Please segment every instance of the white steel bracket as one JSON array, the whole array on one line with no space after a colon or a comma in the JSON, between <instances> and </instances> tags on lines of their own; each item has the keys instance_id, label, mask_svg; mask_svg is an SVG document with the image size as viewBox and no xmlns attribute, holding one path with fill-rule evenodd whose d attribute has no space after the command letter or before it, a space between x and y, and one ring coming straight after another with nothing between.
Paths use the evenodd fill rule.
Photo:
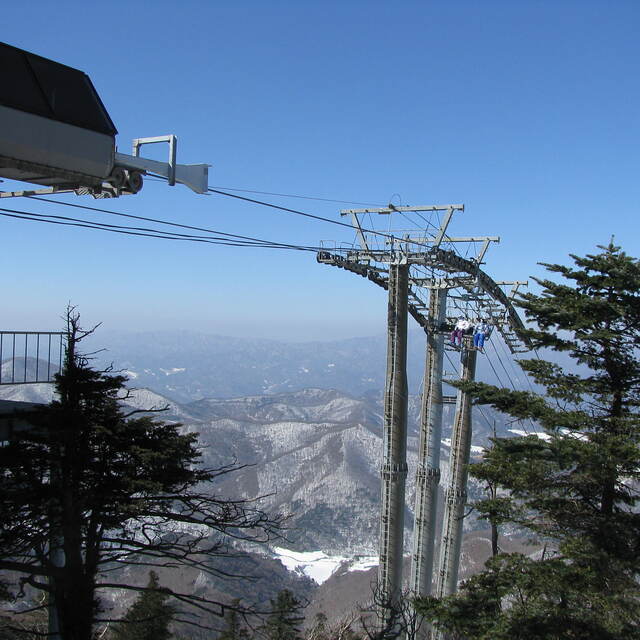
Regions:
<instances>
[{"instance_id":1,"label":"white steel bracket","mask_svg":"<svg viewBox=\"0 0 640 640\"><path fill-rule=\"evenodd\" d=\"M172 135L138 138L133 140L133 156L116 152L115 157L116 165L128 169L154 173L166 178L170 186L180 183L188 187L198 194L207 194L208 186L208 164L184 165L176 163L177 147L177 137ZM169 157L167 163L160 162L140 156L140 147L145 144L164 143L169 143Z\"/></svg>"}]
</instances>

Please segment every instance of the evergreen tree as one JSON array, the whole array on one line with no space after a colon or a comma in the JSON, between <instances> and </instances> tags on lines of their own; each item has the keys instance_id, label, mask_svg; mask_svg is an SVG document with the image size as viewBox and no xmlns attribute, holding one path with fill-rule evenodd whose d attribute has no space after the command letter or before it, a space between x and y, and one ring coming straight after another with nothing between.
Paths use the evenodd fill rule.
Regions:
<instances>
[{"instance_id":1,"label":"evergreen tree","mask_svg":"<svg viewBox=\"0 0 640 640\"><path fill-rule=\"evenodd\" d=\"M300 625L303 621L304 617L300 615L303 606L300 601L296 599L292 592L288 589L284 589L279 592L275 600L270 600L272 612L261 629L263 636L266 640L302 640L300 633Z\"/></svg>"},{"instance_id":2,"label":"evergreen tree","mask_svg":"<svg viewBox=\"0 0 640 640\"><path fill-rule=\"evenodd\" d=\"M172 636L169 627L175 613L175 608L168 603L169 596L167 592L161 589L156 572L150 570L148 584L124 616L123 621L114 627L114 633L117 640L169 640Z\"/></svg>"},{"instance_id":3,"label":"evergreen tree","mask_svg":"<svg viewBox=\"0 0 640 640\"><path fill-rule=\"evenodd\" d=\"M544 437L495 438L483 461L470 467L471 475L500 489L500 496L480 503L481 512L495 521L521 526L545 545L540 558L500 554L489 561L485 571L465 582L460 594L438 601L430 598L417 603L420 611L439 622L442 629L469 639L580 638L598 640L639 637L640 609L640 523L638 483L640 468L640 361L640 263L611 244L595 255L573 256L574 266L544 264L550 273L560 274L564 281L536 280L542 286L542 294L527 293L519 303L530 322L523 335L535 350L542 348L570 356L573 364L569 370L554 362L537 359L519 361L523 369L546 390L545 395L502 389L480 383L463 384L476 399L518 419L533 419L544 431Z\"/></svg>"},{"instance_id":4,"label":"evergreen tree","mask_svg":"<svg viewBox=\"0 0 640 640\"><path fill-rule=\"evenodd\" d=\"M268 540L280 526L280 518L269 518L252 503L218 496L212 484L215 479L236 469L233 465L214 470L200 467L196 433L182 434L179 425L156 420L145 411L127 412L122 405L127 397L124 377L93 369L79 350L79 342L91 332L80 329L78 315L70 308L67 317L67 347L62 371L56 377L57 398L31 419L35 426L0 448L0 570L13 571L20 581L46 593L63 640L90 640L100 609L97 590L137 588L127 583L127 572L115 578L112 571L101 576L103 570L127 564L150 567L166 564L178 569L188 568L224 576L209 559L227 554L228 534L250 540ZM216 615L222 604L190 593L171 593L183 603L193 602L199 613Z\"/></svg>"},{"instance_id":5,"label":"evergreen tree","mask_svg":"<svg viewBox=\"0 0 640 640\"><path fill-rule=\"evenodd\" d=\"M249 640L250 636L246 628L243 627L240 621L240 617L237 610L239 603L238 599L233 601L233 608L227 608L224 615L225 627L221 634L218 636L218 640Z\"/></svg>"}]
</instances>

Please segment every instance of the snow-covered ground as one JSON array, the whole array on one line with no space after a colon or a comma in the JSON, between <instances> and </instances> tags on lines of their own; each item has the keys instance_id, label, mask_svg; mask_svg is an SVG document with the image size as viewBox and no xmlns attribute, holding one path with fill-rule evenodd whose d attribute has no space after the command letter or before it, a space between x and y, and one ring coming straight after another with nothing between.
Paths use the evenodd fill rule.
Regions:
<instances>
[{"instance_id":1,"label":"snow-covered ground","mask_svg":"<svg viewBox=\"0 0 640 640\"><path fill-rule=\"evenodd\" d=\"M509 432L513 433L518 436L535 436L543 440L548 440L552 437L550 435L544 432L528 431L517 429L509 429Z\"/></svg>"},{"instance_id":2,"label":"snow-covered ground","mask_svg":"<svg viewBox=\"0 0 640 640\"><path fill-rule=\"evenodd\" d=\"M545 432L527 431L514 429L510 429L509 431L519 436L529 436L533 435L543 440L548 441L551 439L551 435ZM575 439L583 441L589 441L589 433L572 432L567 429L560 429L560 433L564 436L569 436Z\"/></svg>"},{"instance_id":3,"label":"snow-covered ground","mask_svg":"<svg viewBox=\"0 0 640 640\"><path fill-rule=\"evenodd\" d=\"M484 453L485 449L484 447L480 446L472 445L470 449L471 453L476 454L480 454ZM442 444L447 447L451 448L451 439L447 438L442 440Z\"/></svg>"},{"instance_id":4,"label":"snow-covered ground","mask_svg":"<svg viewBox=\"0 0 640 640\"><path fill-rule=\"evenodd\" d=\"M276 547L273 550L275 555L289 571L300 573L309 577L319 584L324 582L340 567L347 564L347 571L365 571L378 565L378 557L359 557L355 558L342 556L329 556L320 551L304 552L297 552L282 548Z\"/></svg>"},{"instance_id":5,"label":"snow-covered ground","mask_svg":"<svg viewBox=\"0 0 640 640\"><path fill-rule=\"evenodd\" d=\"M165 376L167 376L174 375L178 373L186 372L186 368L180 368L174 367L170 369L159 368L161 369L159 370L165 374Z\"/></svg>"}]
</instances>

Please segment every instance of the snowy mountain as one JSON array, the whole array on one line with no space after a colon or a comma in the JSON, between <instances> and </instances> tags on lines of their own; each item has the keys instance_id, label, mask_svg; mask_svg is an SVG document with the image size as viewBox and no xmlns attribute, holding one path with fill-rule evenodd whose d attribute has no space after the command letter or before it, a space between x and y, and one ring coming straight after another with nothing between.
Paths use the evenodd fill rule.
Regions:
<instances>
[{"instance_id":1,"label":"snowy mountain","mask_svg":"<svg viewBox=\"0 0 640 640\"><path fill-rule=\"evenodd\" d=\"M228 479L224 486L225 491L250 498L263 495L266 509L292 513L289 550L299 551L321 551L334 555L373 555L377 554L380 489L379 469L382 449L382 398L380 393L356 397L333 390L308 389L292 393L229 399L209 399L183 405L183 412L196 418L198 422L188 422L187 429L199 431L206 464L216 465L232 459L249 466ZM412 526L412 509L415 487L414 479L417 460L419 398L413 397L410 404L409 419L407 505L406 510L407 534ZM441 453L443 477L441 487L447 482L450 428L453 418L454 406L446 406L444 439ZM490 429L484 420L476 420L473 453L477 456L487 442ZM469 489L473 497L480 489L472 484ZM467 528L478 526L469 518Z\"/></svg>"},{"instance_id":2,"label":"snowy mountain","mask_svg":"<svg viewBox=\"0 0 640 640\"><path fill-rule=\"evenodd\" d=\"M132 389L122 403L137 409L167 409L158 417L182 423L185 431L199 432L205 467L216 467L234 461L247 467L224 478L219 490L229 495L253 498L263 496L262 503L267 511L291 513L291 527L288 548L298 552L321 551L334 555L376 555L380 490L379 470L382 447L382 393L370 393L358 397L334 390L312 388L287 393L229 398L209 398L187 403L178 403L150 389ZM406 517L408 532L411 525L418 436L419 398L413 396L409 408L408 474ZM52 384L0 386L0 399L48 403L52 397ZM478 454L488 435L488 425L478 420L475 425L474 452ZM445 428L442 450L443 487L446 481L449 434ZM445 425L451 425L454 408L448 404L445 408Z\"/></svg>"}]
</instances>

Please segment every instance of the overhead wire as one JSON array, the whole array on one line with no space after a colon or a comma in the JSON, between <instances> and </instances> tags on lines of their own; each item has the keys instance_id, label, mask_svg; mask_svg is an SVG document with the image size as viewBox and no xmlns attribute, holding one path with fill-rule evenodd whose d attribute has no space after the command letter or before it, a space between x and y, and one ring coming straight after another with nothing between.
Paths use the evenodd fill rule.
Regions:
<instances>
[{"instance_id":1,"label":"overhead wire","mask_svg":"<svg viewBox=\"0 0 640 640\"><path fill-rule=\"evenodd\" d=\"M208 188L208 192L217 194L282 211L287 212L339 226L347 228L351 231L355 230L351 224L345 223L322 216L299 210L256 199L225 192L217 189ZM53 200L36 196L28 196L30 199L83 209L115 215L117 215L175 226L181 226L195 230L210 232L212 230L187 225L150 218L128 214L86 205L81 205L58 200ZM373 229L362 228L363 233L367 233L382 237L390 238L395 241L398 239L393 236ZM416 246L428 246L421 243L413 242ZM288 243L272 243L275 244L284 246ZM213 231L222 235L223 232ZM292 248L297 248L296 245L291 245ZM251 240L257 240L254 238L248 238ZM232 236L235 234L227 234Z\"/></svg>"},{"instance_id":2,"label":"overhead wire","mask_svg":"<svg viewBox=\"0 0 640 640\"><path fill-rule=\"evenodd\" d=\"M226 187L212 187L214 188L227 191L232 191L257 194L258 195L268 195L278 197L294 198L301 199L334 203L341 204L348 204L366 206L382 207L387 205L382 205L378 203L374 203L351 201L335 199L313 196L279 193L245 189Z\"/></svg>"},{"instance_id":3,"label":"overhead wire","mask_svg":"<svg viewBox=\"0 0 640 640\"><path fill-rule=\"evenodd\" d=\"M107 209L57 200L53 200L37 196L28 196L29 199L57 205L97 212L104 213L126 218L138 220L180 228L197 231L205 232L240 240L246 240L250 242L266 243L271 246L279 246L286 248L299 249L298 245L270 241L248 236L233 234L209 228L190 225L148 217L135 215Z\"/></svg>"},{"instance_id":4,"label":"overhead wire","mask_svg":"<svg viewBox=\"0 0 640 640\"><path fill-rule=\"evenodd\" d=\"M274 209L295 214L339 226L347 228L351 231L354 231L353 224L345 223L322 216L283 206L256 199L229 193L208 187L208 192L218 194ZM373 229L361 228L361 232L371 234L393 240L395 243L399 239L390 233L386 233ZM416 246L430 248L427 244L413 241L411 244Z\"/></svg>"},{"instance_id":5,"label":"overhead wire","mask_svg":"<svg viewBox=\"0 0 640 640\"><path fill-rule=\"evenodd\" d=\"M230 193L219 188L210 187L207 191L232 198L314 219L347 228L353 232L353 225L322 216L260 200ZM175 226L182 226L189 229L204 231L208 233L213 230L160 220L127 214L106 209L76 204L34 196L27 196L32 199L57 204L122 216ZM228 191L236 191L285 197L297 197L312 200L317 200L353 204L360 204L366 206L380 206L368 203L316 197L243 189L228 188ZM398 239L390 233L381 232L374 229L367 229L363 228L362 232L396 241ZM280 246L298 249L298 245L290 245L286 243L269 242L269 246ZM152 174L148 177L161 181L167 180L162 176ZM416 246L429 247L425 243L411 242ZM463 257L457 247L453 246L452 251ZM238 236L217 231L212 231L221 235ZM262 240L248 237L246 238L251 241L260 241ZM424 216L420 215L421 219L425 220Z\"/></svg>"},{"instance_id":6,"label":"overhead wire","mask_svg":"<svg viewBox=\"0 0 640 640\"><path fill-rule=\"evenodd\" d=\"M227 237L205 236L198 236L174 232L170 233L155 229L118 225L84 220L70 217L4 208L0 208L0 216L43 223L87 228L115 233L169 240L187 241L239 247L251 247L289 249L315 252L318 248L292 245L284 245L258 239L248 240L237 240Z\"/></svg>"},{"instance_id":7,"label":"overhead wire","mask_svg":"<svg viewBox=\"0 0 640 640\"><path fill-rule=\"evenodd\" d=\"M333 202L353 204L360 204L366 206L382 206L370 203L362 203L351 201L318 198L310 196L298 196L290 194L275 193L244 189L236 189L228 188L224 192L221 187L216 188L210 187L206 190L210 193L214 193L282 211L287 212L347 228L352 231L354 230L353 225L289 207L284 207L280 205L230 193L228 191L235 191L277 196L286 197L298 197L313 200L321 200ZM391 233L391 216L389 222L389 229L387 233L381 232L374 229L362 228L361 232L372 234L379 237L383 237L395 241L399 240ZM451 250L461 257L465 257L455 245L452 243ZM410 243L417 246L431 248L427 244L414 241ZM440 229L432 223L430 224L436 229ZM153 176L163 179L166 179L161 176ZM399 212L401 213L406 216L405 212ZM420 227L414 222L419 229ZM424 220L424 216L420 217Z\"/></svg>"},{"instance_id":8,"label":"overhead wire","mask_svg":"<svg viewBox=\"0 0 640 640\"><path fill-rule=\"evenodd\" d=\"M500 377L491 360L488 356L488 352L487 354L485 350L486 359L492 370L501 387L505 388L506 386Z\"/></svg>"},{"instance_id":9,"label":"overhead wire","mask_svg":"<svg viewBox=\"0 0 640 640\"><path fill-rule=\"evenodd\" d=\"M492 348L509 382L514 391L516 387L499 354L495 345L491 340L487 344ZM487 358L493 369L493 365L490 360L488 352L486 352ZM502 387L506 387L506 385L498 378ZM495 374L495 368L494 371Z\"/></svg>"},{"instance_id":10,"label":"overhead wire","mask_svg":"<svg viewBox=\"0 0 640 640\"><path fill-rule=\"evenodd\" d=\"M281 245L285 247L297 248L297 246L279 242L275 243L271 241L233 233L229 233L206 227L198 227L177 222L144 216L139 216L110 209L103 209L99 207L92 207L82 204L76 204L72 202L66 202L63 200L52 200L38 196L27 196L31 200L36 200L50 204L54 204L77 209L83 209L100 213L104 213L134 220L141 220L145 222L151 222L193 231L201 231L207 233L213 233L222 236L243 240Z\"/></svg>"}]
</instances>

